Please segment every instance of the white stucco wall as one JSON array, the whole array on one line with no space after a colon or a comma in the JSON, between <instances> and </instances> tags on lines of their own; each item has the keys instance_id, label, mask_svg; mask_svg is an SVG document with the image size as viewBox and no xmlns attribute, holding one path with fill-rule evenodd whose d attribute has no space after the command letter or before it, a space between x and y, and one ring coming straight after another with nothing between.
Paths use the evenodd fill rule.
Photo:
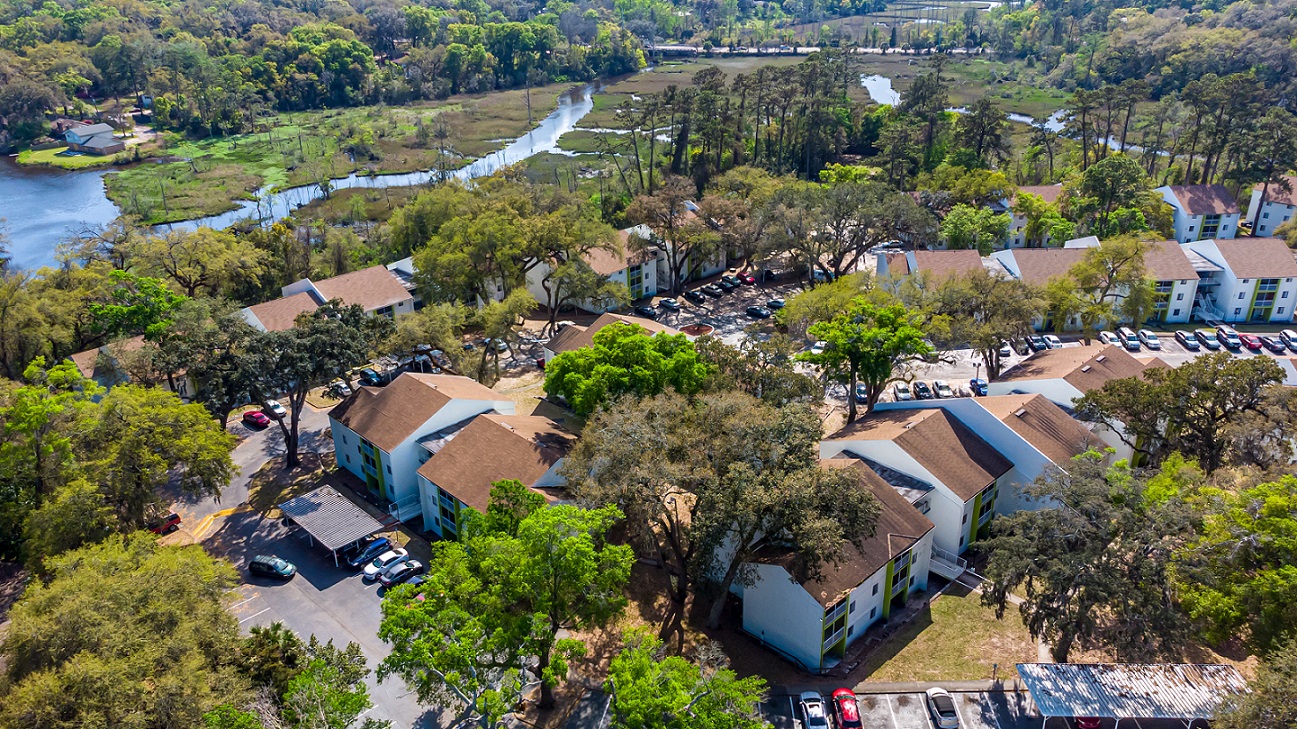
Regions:
<instances>
[{"instance_id":1,"label":"white stucco wall","mask_svg":"<svg viewBox=\"0 0 1297 729\"><path fill-rule=\"evenodd\" d=\"M783 568L771 565L758 564L753 566L756 573L754 584L743 590L743 629L750 634L792 656L811 669L817 669L820 664L824 609L803 587L792 580Z\"/></svg>"}]
</instances>

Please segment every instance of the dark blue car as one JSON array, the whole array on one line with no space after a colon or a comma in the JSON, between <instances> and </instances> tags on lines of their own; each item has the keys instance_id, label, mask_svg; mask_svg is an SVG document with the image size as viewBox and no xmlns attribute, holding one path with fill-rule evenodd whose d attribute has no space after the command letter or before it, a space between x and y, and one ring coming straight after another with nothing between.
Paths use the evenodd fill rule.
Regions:
<instances>
[{"instance_id":1,"label":"dark blue car","mask_svg":"<svg viewBox=\"0 0 1297 729\"><path fill-rule=\"evenodd\" d=\"M972 378L969 382L970 388L975 396L988 396L988 383L985 379L979 378Z\"/></svg>"}]
</instances>

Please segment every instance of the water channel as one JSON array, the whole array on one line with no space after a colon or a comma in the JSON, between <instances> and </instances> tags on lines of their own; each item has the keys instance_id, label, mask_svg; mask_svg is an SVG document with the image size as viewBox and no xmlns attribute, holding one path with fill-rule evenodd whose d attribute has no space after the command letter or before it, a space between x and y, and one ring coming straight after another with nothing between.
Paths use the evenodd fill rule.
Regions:
<instances>
[{"instance_id":1,"label":"water channel","mask_svg":"<svg viewBox=\"0 0 1297 729\"><path fill-rule=\"evenodd\" d=\"M109 170L73 172L44 167L22 167L9 158L0 163L0 218L4 218L14 267L31 269L54 264L57 243L82 230L108 224L120 214L117 206L106 197L102 178ZM499 169L544 152L561 153L557 141L593 109L593 95L601 86L590 84L560 95L557 108L533 129L501 149L450 173L455 179L468 180L488 176ZM319 186L314 184L275 191L263 189L254 194L256 199L236 201L238 208L218 215L159 226L164 229L192 229L202 226L223 228L248 219L271 221L287 217L294 209L324 196ZM376 176L357 173L330 182L330 189L403 187L430 183L438 176L436 170Z\"/></svg>"},{"instance_id":2,"label":"water channel","mask_svg":"<svg viewBox=\"0 0 1297 729\"><path fill-rule=\"evenodd\" d=\"M901 103L901 94L893 86L891 78L880 75L870 75L862 74L860 82L875 103L896 106ZM1057 110L1045 120L1046 128L1054 132L1060 132L1064 129L1065 117L1065 110ZM1038 122L1033 117L1016 113L1007 113L1007 118L1011 121L1032 125ZM947 110L959 113L966 113L967 109L960 107L952 107Z\"/></svg>"}]
</instances>

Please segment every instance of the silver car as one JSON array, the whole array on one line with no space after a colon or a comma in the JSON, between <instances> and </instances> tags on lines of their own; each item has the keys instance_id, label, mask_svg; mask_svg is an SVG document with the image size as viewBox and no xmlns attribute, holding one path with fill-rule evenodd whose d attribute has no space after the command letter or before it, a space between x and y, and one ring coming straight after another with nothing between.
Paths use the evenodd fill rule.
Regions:
<instances>
[{"instance_id":1,"label":"silver car","mask_svg":"<svg viewBox=\"0 0 1297 729\"><path fill-rule=\"evenodd\" d=\"M894 384L894 395L896 401L909 401L913 400L913 394L909 385L909 384L903 382Z\"/></svg>"},{"instance_id":2,"label":"silver car","mask_svg":"<svg viewBox=\"0 0 1297 729\"><path fill-rule=\"evenodd\" d=\"M926 690L926 703L935 725L939 729L959 729L960 725L959 715L953 699L947 691L940 688L934 687Z\"/></svg>"},{"instance_id":3,"label":"silver car","mask_svg":"<svg viewBox=\"0 0 1297 729\"><path fill-rule=\"evenodd\" d=\"M829 729L830 725L828 717L826 704L821 694L813 691L808 691L800 694L800 706L805 720L804 725L805 729Z\"/></svg>"}]
</instances>

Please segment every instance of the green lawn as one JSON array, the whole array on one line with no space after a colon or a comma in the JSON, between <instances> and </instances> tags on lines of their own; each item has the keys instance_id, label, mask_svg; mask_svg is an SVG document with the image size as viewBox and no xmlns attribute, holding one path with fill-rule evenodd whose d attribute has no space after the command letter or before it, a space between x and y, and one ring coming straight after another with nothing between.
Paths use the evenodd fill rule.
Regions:
<instances>
[{"instance_id":1,"label":"green lawn","mask_svg":"<svg viewBox=\"0 0 1297 729\"><path fill-rule=\"evenodd\" d=\"M86 169L94 167L111 165L118 155L101 156L85 154L63 156L59 154L65 151L68 147L56 147L51 149L39 150L24 150L19 153L18 160L19 164L30 165L47 165L72 170Z\"/></svg>"},{"instance_id":2,"label":"green lawn","mask_svg":"<svg viewBox=\"0 0 1297 729\"><path fill-rule=\"evenodd\" d=\"M926 610L894 635L867 659L863 667L854 674L869 681L896 682L991 679L993 664L999 664L998 677L1016 675L1015 663L1037 661L1037 648L1012 606L1002 620L996 620L993 610L982 605L978 594L954 585Z\"/></svg>"}]
</instances>

